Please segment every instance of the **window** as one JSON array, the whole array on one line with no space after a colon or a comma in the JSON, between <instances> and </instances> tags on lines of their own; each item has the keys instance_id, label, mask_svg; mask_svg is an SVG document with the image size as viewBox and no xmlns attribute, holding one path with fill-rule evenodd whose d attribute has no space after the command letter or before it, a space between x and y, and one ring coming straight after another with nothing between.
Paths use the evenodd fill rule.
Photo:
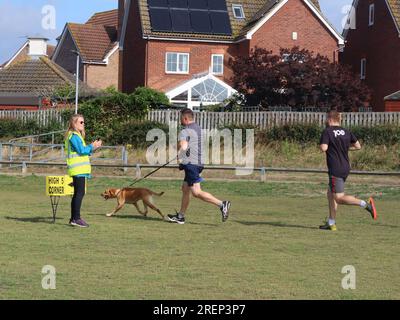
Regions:
<instances>
[{"instance_id":1,"label":"window","mask_svg":"<svg viewBox=\"0 0 400 320\"><path fill-rule=\"evenodd\" d=\"M167 53L166 54L166 73L176 73L185 74L189 73L189 54L187 53L173 53L169 52Z\"/></svg>"},{"instance_id":2,"label":"window","mask_svg":"<svg viewBox=\"0 0 400 320\"><path fill-rule=\"evenodd\" d=\"M364 57L362 60L361 58L361 64L360 79L364 80L365 78L366 80L366 67L367 61Z\"/></svg>"},{"instance_id":3,"label":"window","mask_svg":"<svg viewBox=\"0 0 400 320\"><path fill-rule=\"evenodd\" d=\"M244 14L243 7L242 5L238 5L234 4L232 5L234 17L238 19L243 19L245 18Z\"/></svg>"},{"instance_id":4,"label":"window","mask_svg":"<svg viewBox=\"0 0 400 320\"><path fill-rule=\"evenodd\" d=\"M375 12L374 8L374 4L371 4L369 7L369 26L375 25L374 24L374 16Z\"/></svg>"},{"instance_id":5,"label":"window","mask_svg":"<svg viewBox=\"0 0 400 320\"><path fill-rule=\"evenodd\" d=\"M212 57L212 73L216 75L222 75L223 73L223 66L224 56L221 54L213 54Z\"/></svg>"}]
</instances>

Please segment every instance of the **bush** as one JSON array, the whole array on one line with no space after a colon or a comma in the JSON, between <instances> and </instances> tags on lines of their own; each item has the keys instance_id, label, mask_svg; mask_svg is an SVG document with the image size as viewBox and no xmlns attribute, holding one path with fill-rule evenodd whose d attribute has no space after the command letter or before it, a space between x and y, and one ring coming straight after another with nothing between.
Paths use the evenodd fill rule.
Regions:
<instances>
[{"instance_id":1,"label":"bush","mask_svg":"<svg viewBox=\"0 0 400 320\"><path fill-rule=\"evenodd\" d=\"M169 103L168 99L164 94L149 88L139 87L131 94L126 94L119 92L114 89L110 88L104 91L104 96L88 100L80 104L78 112L83 115L86 121L86 129L87 141L99 138L108 143L115 141L121 141L117 143L125 143L121 139L123 127L125 123L138 123L145 118L149 108ZM63 118L68 121L74 110L69 110L64 113Z\"/></svg>"},{"instance_id":2,"label":"bush","mask_svg":"<svg viewBox=\"0 0 400 320\"><path fill-rule=\"evenodd\" d=\"M146 136L149 131L153 129L159 129L163 130L166 135L168 142L169 126L165 125L155 122L148 121L142 122L134 121L130 121L124 123L119 126L114 128L112 134L109 138L109 143L114 144L120 145L129 144L136 148L146 148L155 142L152 141L146 142Z\"/></svg>"},{"instance_id":3,"label":"bush","mask_svg":"<svg viewBox=\"0 0 400 320\"><path fill-rule=\"evenodd\" d=\"M377 126L368 128L366 127L356 127L350 128L351 130L360 141L360 142L371 145L391 145L395 144L400 143L400 127L396 126L388 125L383 126Z\"/></svg>"},{"instance_id":4,"label":"bush","mask_svg":"<svg viewBox=\"0 0 400 320\"><path fill-rule=\"evenodd\" d=\"M258 130L255 126L245 125L235 125L225 126L225 128L232 129L255 129L256 143L266 145L272 142L279 142L283 141L294 142L304 144L309 143L318 144L323 128L315 124L295 124L291 125L285 125L280 127L276 127L266 130ZM400 143L400 127L389 125L384 126L368 127L351 127L350 129L360 141L363 144L382 146L388 146Z\"/></svg>"},{"instance_id":5,"label":"bush","mask_svg":"<svg viewBox=\"0 0 400 320\"><path fill-rule=\"evenodd\" d=\"M57 131L62 129L62 125L55 121L50 122L47 126L43 127L38 125L37 121L33 120L29 120L24 122L20 120L14 119L0 119L0 138L4 139L7 138L16 138L31 135L35 135L44 133L48 132ZM41 142L47 142L51 141L51 137L48 137L47 140L41 140ZM55 142L58 143L59 141Z\"/></svg>"}]
</instances>

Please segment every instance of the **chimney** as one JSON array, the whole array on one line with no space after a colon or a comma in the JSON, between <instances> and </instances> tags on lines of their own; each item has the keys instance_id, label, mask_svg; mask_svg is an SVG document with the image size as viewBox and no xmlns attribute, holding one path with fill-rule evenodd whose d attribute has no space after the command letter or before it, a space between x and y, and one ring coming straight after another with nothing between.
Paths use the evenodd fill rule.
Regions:
<instances>
[{"instance_id":1,"label":"chimney","mask_svg":"<svg viewBox=\"0 0 400 320\"><path fill-rule=\"evenodd\" d=\"M49 39L42 37L29 37L28 40L29 52L29 56L34 57L47 56L47 42Z\"/></svg>"}]
</instances>

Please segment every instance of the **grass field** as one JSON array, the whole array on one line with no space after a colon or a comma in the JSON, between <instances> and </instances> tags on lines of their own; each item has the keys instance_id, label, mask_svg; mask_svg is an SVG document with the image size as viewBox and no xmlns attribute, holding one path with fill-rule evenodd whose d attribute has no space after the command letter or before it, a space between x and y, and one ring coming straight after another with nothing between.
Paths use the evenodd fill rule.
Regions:
<instances>
[{"instance_id":1,"label":"grass field","mask_svg":"<svg viewBox=\"0 0 400 320\"><path fill-rule=\"evenodd\" d=\"M312 176L305 182L286 183L282 182L205 182L203 188L224 199L229 199L233 202L230 219L223 224L218 210L197 200L192 201L186 224L182 226L161 221L157 213L150 213L148 218L141 217L131 205L127 205L115 218L104 217L115 205L115 200L104 201L99 194L107 187L126 185L131 180L100 178L91 179L83 207L83 216L91 226L87 229L79 229L68 226L70 197L61 199L56 224L52 224L50 201L45 195L45 178L36 176L20 177L0 175L0 299L400 299L400 223L399 206L400 192L399 183L388 186L364 184L356 184L349 179L347 191L365 198L372 193L378 194L376 201L379 212L379 221L374 221L361 209L354 207L340 207L337 232L319 231L318 226L326 216L325 182L312 183ZM160 181L150 180L140 184L153 190L167 192L155 202L164 213L170 213L177 209L180 198L179 181ZM43 290L41 286L42 276L41 270L44 265L53 265L56 269L56 290ZM344 290L341 285L344 275L341 271L344 265L353 265L356 269L356 290Z\"/></svg>"}]
</instances>

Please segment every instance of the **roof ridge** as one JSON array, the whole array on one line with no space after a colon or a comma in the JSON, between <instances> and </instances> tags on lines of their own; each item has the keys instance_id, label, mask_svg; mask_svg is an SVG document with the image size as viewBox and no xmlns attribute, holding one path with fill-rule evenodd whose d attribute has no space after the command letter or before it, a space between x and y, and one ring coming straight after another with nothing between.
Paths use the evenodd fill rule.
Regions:
<instances>
[{"instance_id":1,"label":"roof ridge","mask_svg":"<svg viewBox=\"0 0 400 320\"><path fill-rule=\"evenodd\" d=\"M118 7L117 9L113 9L99 12L94 13L92 16L92 17L100 14L104 14L109 12L118 11Z\"/></svg>"}]
</instances>

